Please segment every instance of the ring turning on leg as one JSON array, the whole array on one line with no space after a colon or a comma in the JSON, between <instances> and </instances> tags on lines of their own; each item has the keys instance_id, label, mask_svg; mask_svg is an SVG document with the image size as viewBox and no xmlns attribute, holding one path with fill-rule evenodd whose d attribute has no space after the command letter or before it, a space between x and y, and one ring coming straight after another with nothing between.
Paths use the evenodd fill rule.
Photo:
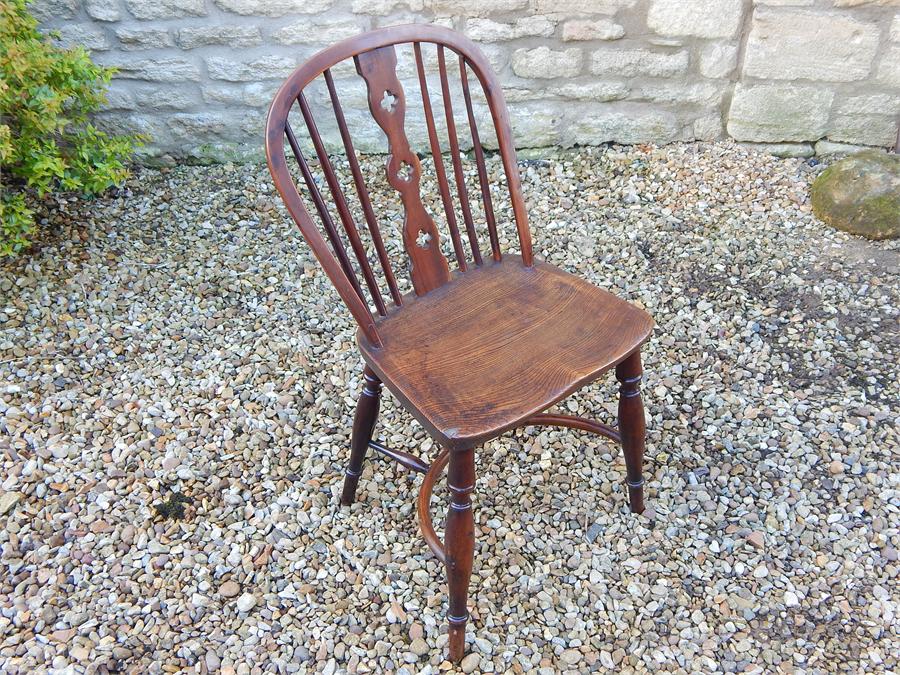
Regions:
<instances>
[{"instance_id":1,"label":"ring turning on leg","mask_svg":"<svg viewBox=\"0 0 900 675\"><path fill-rule=\"evenodd\" d=\"M475 482L474 448L450 452L448 479L449 501L445 532L446 567L449 591L449 659L453 662L460 662L465 650L465 629L468 618L467 599L474 554L474 521L471 498Z\"/></svg>"},{"instance_id":2,"label":"ring turning on leg","mask_svg":"<svg viewBox=\"0 0 900 675\"><path fill-rule=\"evenodd\" d=\"M640 390L640 384L642 377L642 369L639 350L635 352L616 366L616 376L620 384L620 394L618 408L619 430L626 463L627 483L631 511L638 514L644 511L642 464L645 445L645 416Z\"/></svg>"}]
</instances>

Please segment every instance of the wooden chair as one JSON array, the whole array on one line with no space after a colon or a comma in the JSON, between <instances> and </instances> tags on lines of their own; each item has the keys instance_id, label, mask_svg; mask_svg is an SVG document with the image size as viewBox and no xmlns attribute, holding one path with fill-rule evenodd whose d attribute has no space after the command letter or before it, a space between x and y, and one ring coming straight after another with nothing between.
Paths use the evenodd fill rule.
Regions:
<instances>
[{"instance_id":1,"label":"wooden chair","mask_svg":"<svg viewBox=\"0 0 900 675\"><path fill-rule=\"evenodd\" d=\"M276 94L266 122L267 161L277 189L312 250L359 325L357 341L365 363L364 383L353 423L349 463L343 485L342 504L352 504L367 450L373 449L424 475L418 501L420 525L427 544L445 565L449 589L449 657L458 662L464 654L468 586L473 563L474 531L472 496L476 483L475 446L523 425L556 425L597 433L622 444L627 467L627 485L632 512L643 511L642 464L645 422L639 387L642 371L639 349L651 333L653 321L642 309L534 257L508 116L500 86L484 55L465 36L437 26L409 25L376 30L339 43L320 52L292 73ZM378 207L370 198L332 75L332 68L351 57L366 85L369 111L388 138L387 183L399 193L405 213L402 236L414 293L402 296L379 228ZM421 165L405 134L406 97L398 77L396 45L412 43L430 147L455 259L453 270L441 251L437 226L424 207L420 193ZM470 71L481 86L494 125L513 210L521 253L502 254L468 77ZM324 79L365 223L393 305L385 302L355 220L335 172L305 90L321 75ZM383 383L432 436L441 450L431 463L372 441ZM543 411L613 367L620 383L619 428L580 418ZM451 92L447 52L456 57L491 249L480 251L462 164ZM422 49L435 49L459 214L456 210L436 126ZM297 103L345 234L340 234L288 118ZM443 544L430 524L429 503L435 481L448 463L449 502ZM326 235L317 228L286 164L286 146L291 149ZM377 316L371 309L344 242L346 236ZM461 217L472 258L467 258L457 215Z\"/></svg>"}]
</instances>

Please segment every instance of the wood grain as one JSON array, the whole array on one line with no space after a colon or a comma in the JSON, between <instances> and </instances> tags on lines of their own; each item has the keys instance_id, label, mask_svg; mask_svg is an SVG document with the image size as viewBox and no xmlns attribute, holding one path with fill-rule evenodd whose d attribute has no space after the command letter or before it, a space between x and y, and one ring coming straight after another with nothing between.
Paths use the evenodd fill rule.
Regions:
<instances>
[{"instance_id":1,"label":"wood grain","mask_svg":"<svg viewBox=\"0 0 900 675\"><path fill-rule=\"evenodd\" d=\"M455 276L452 282L425 296L405 301L403 308L379 320L377 327L383 347L372 345L361 332L358 337L363 357L387 387L442 445L452 448L471 446L499 434L544 409L595 378L635 351L648 338L654 322L644 311L572 275L537 260L531 268L523 266L520 256L506 255L501 262L486 261L483 266Z\"/></svg>"}]
</instances>

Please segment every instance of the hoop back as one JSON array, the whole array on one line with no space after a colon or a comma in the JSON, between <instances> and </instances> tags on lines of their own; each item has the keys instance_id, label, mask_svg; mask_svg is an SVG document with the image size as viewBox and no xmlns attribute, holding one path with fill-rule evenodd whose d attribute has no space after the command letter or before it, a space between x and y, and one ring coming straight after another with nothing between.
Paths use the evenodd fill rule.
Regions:
<instances>
[{"instance_id":1,"label":"hoop back","mask_svg":"<svg viewBox=\"0 0 900 675\"><path fill-rule=\"evenodd\" d=\"M289 76L271 103L266 126L266 151L269 168L283 201L325 271L373 347L381 344L375 320L354 267L354 260L378 315L389 313L378 280L348 199L342 188L324 142L305 92L313 81L323 76L356 190L370 244L374 250L393 304L399 308L403 301L346 120L331 69L352 57L358 75L365 81L368 111L387 138L388 152L385 168L388 184L398 193L403 209L402 242L409 261L410 278L415 295L423 295L447 283L458 273L463 274L469 269L434 115L422 53L422 44L436 44L440 84L456 195L474 265L484 265L465 181L445 53L445 48L458 56L460 79L482 200L482 210L491 245L491 258L498 262L502 258L484 153L477 127L467 73L475 74L490 112L509 191L523 264L532 265L532 247L507 111L499 85L485 57L470 40L457 33L437 26L409 25L377 30L346 40L319 52ZM422 163L410 145L406 127L407 98L398 75L396 45L405 43L413 45L431 154L458 271L453 273L440 245L441 233L422 200ZM332 199L326 200L287 117L297 103ZM291 149L325 234L315 225L287 165L285 145ZM328 201L336 211L344 233L336 225Z\"/></svg>"}]
</instances>

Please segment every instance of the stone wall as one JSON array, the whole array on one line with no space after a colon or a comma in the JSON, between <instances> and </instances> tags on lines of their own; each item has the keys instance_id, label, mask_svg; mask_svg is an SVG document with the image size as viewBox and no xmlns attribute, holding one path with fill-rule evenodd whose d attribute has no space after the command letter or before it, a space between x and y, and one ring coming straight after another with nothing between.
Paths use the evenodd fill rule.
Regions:
<instances>
[{"instance_id":1,"label":"stone wall","mask_svg":"<svg viewBox=\"0 0 900 675\"><path fill-rule=\"evenodd\" d=\"M433 22L463 31L483 48L498 71L506 93L519 147L733 138L786 154L824 153L848 145L891 146L896 140L900 107L900 0L113 0L39 0L33 8L47 28L59 29L63 41L87 46L97 61L120 69L111 87L105 122L113 127L141 131L153 138L146 151L157 156L222 159L260 156L266 106L278 84L295 66L323 46L372 28L410 22ZM365 99L355 91L347 105L356 113ZM412 134L420 144L424 136L420 129Z\"/></svg>"}]
</instances>

